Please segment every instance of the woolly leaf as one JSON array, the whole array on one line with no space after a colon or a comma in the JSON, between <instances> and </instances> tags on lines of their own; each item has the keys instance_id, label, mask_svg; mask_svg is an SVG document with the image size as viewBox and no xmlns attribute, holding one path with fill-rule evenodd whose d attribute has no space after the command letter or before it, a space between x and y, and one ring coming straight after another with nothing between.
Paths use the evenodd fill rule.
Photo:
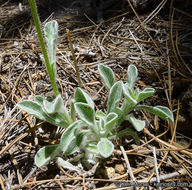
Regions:
<instances>
[{"instance_id":1,"label":"woolly leaf","mask_svg":"<svg viewBox=\"0 0 192 190\"><path fill-rule=\"evenodd\" d=\"M103 156L105 158L107 158L112 155L114 148L114 147L113 143L106 138L102 138L98 143L97 146L98 150L102 157Z\"/></svg>"},{"instance_id":2,"label":"woolly leaf","mask_svg":"<svg viewBox=\"0 0 192 190\"><path fill-rule=\"evenodd\" d=\"M110 89L114 84L114 74L111 68L108 67L104 65L100 64L98 67L98 69L100 76L104 83L107 89L110 90Z\"/></svg>"}]
</instances>

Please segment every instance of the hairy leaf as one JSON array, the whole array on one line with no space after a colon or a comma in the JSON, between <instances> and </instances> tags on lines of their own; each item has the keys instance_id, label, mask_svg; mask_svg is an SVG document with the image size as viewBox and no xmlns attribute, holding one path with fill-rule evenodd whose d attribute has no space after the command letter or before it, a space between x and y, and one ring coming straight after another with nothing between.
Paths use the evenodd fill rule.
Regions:
<instances>
[{"instance_id":1,"label":"hairy leaf","mask_svg":"<svg viewBox=\"0 0 192 190\"><path fill-rule=\"evenodd\" d=\"M36 153L35 158L35 164L39 167L41 167L47 164L53 159L60 154L61 151L59 145L48 145L50 146L46 146L42 148Z\"/></svg>"},{"instance_id":2,"label":"hairy leaf","mask_svg":"<svg viewBox=\"0 0 192 190\"><path fill-rule=\"evenodd\" d=\"M79 120L73 123L69 126L67 128L62 135L60 141L60 146L59 144L61 151L62 149L63 154L71 152L76 149L76 144L74 142L75 135L74 133L77 128L82 126L83 125L85 124L81 121ZM71 143L74 146L70 146ZM70 147L70 151L69 149Z\"/></svg>"},{"instance_id":3,"label":"hairy leaf","mask_svg":"<svg viewBox=\"0 0 192 190\"><path fill-rule=\"evenodd\" d=\"M118 119L118 115L115 113L112 112L108 114L106 120L105 127L104 125L105 129L106 130L109 132L113 129L114 125Z\"/></svg>"},{"instance_id":4,"label":"hairy leaf","mask_svg":"<svg viewBox=\"0 0 192 190\"><path fill-rule=\"evenodd\" d=\"M98 150L102 157L106 158L112 155L114 148L114 147L113 143L106 138L102 138L98 143L97 146Z\"/></svg>"},{"instance_id":5,"label":"hairy leaf","mask_svg":"<svg viewBox=\"0 0 192 190\"><path fill-rule=\"evenodd\" d=\"M43 104L44 108L48 114L53 114L58 113L60 116L67 124L68 126L71 123L70 118L68 112L65 107L64 104L63 100L60 94L52 101L51 102L46 100L46 98L43 102Z\"/></svg>"},{"instance_id":6,"label":"hairy leaf","mask_svg":"<svg viewBox=\"0 0 192 190\"><path fill-rule=\"evenodd\" d=\"M89 131L87 130L83 130L85 131L82 131L77 134L76 135L76 143L78 147L80 147L82 142L83 142L84 138Z\"/></svg>"},{"instance_id":7,"label":"hairy leaf","mask_svg":"<svg viewBox=\"0 0 192 190\"><path fill-rule=\"evenodd\" d=\"M98 148L95 144L92 144L90 143L86 145L86 150L90 152L90 153L97 154L99 153Z\"/></svg>"},{"instance_id":8,"label":"hairy leaf","mask_svg":"<svg viewBox=\"0 0 192 190\"><path fill-rule=\"evenodd\" d=\"M118 105L120 100L122 96L122 82L120 81L116 83L115 83L110 90L108 99L107 108L107 113L109 113L113 111L117 106Z\"/></svg>"},{"instance_id":9,"label":"hairy leaf","mask_svg":"<svg viewBox=\"0 0 192 190\"><path fill-rule=\"evenodd\" d=\"M117 122L117 126L119 126L124 120L124 116L125 116L123 112L120 108L116 108L116 110L115 108L113 112L117 114L118 116Z\"/></svg>"},{"instance_id":10,"label":"hairy leaf","mask_svg":"<svg viewBox=\"0 0 192 190\"><path fill-rule=\"evenodd\" d=\"M138 103L143 100L151 96L155 93L155 89L151 88L145 88L144 90L139 92L137 99L137 103Z\"/></svg>"},{"instance_id":11,"label":"hairy leaf","mask_svg":"<svg viewBox=\"0 0 192 190\"><path fill-rule=\"evenodd\" d=\"M34 101L35 103L39 103L39 105L43 105L43 102L44 98L45 97L41 96L38 95L34 97Z\"/></svg>"},{"instance_id":12,"label":"hairy leaf","mask_svg":"<svg viewBox=\"0 0 192 190\"><path fill-rule=\"evenodd\" d=\"M101 118L99 121L99 126L100 130L104 130L104 128L105 120Z\"/></svg>"},{"instance_id":13,"label":"hairy leaf","mask_svg":"<svg viewBox=\"0 0 192 190\"><path fill-rule=\"evenodd\" d=\"M142 130L143 130L143 129L145 126L145 121L140 120L135 118L133 114L130 114L126 116L126 119L132 124L135 129L139 132Z\"/></svg>"},{"instance_id":14,"label":"hairy leaf","mask_svg":"<svg viewBox=\"0 0 192 190\"><path fill-rule=\"evenodd\" d=\"M109 137L109 139L112 139L120 137L124 135L131 135L134 139L135 140L137 145L141 144L140 143L139 137L138 136L136 132L135 134L135 131L129 128L125 128L127 129L122 130L116 134Z\"/></svg>"},{"instance_id":15,"label":"hairy leaf","mask_svg":"<svg viewBox=\"0 0 192 190\"><path fill-rule=\"evenodd\" d=\"M77 113L81 120L82 120L86 123L91 126L94 126L95 125L95 121L94 117L95 113L92 107L91 108L88 104L84 103L75 103L75 109Z\"/></svg>"},{"instance_id":16,"label":"hairy leaf","mask_svg":"<svg viewBox=\"0 0 192 190\"><path fill-rule=\"evenodd\" d=\"M167 119L171 121L172 122L174 122L174 118L173 114L170 110L170 109L164 106L157 106L153 107L145 105L138 105L134 108L137 109L143 109L158 116L163 119Z\"/></svg>"},{"instance_id":17,"label":"hairy leaf","mask_svg":"<svg viewBox=\"0 0 192 190\"><path fill-rule=\"evenodd\" d=\"M57 113L52 116L51 116L45 112L44 108L40 104L33 101L29 101L28 100L20 102L17 104L19 108L23 110L29 114L30 114L40 119L48 122L52 124L57 126L66 127L68 126L70 121L66 120L58 114Z\"/></svg>"},{"instance_id":18,"label":"hairy leaf","mask_svg":"<svg viewBox=\"0 0 192 190\"><path fill-rule=\"evenodd\" d=\"M133 95L132 96L132 91L127 83L125 84L123 84L123 92L126 99L129 104L131 104L136 105L137 103L137 101L132 97Z\"/></svg>"},{"instance_id":19,"label":"hairy leaf","mask_svg":"<svg viewBox=\"0 0 192 190\"><path fill-rule=\"evenodd\" d=\"M105 119L106 115L102 112L103 111L97 110L95 116L97 119Z\"/></svg>"},{"instance_id":20,"label":"hairy leaf","mask_svg":"<svg viewBox=\"0 0 192 190\"><path fill-rule=\"evenodd\" d=\"M64 154L67 155L73 154L74 153L79 150L79 148L77 144L77 140L75 136L73 136L67 148L67 149Z\"/></svg>"},{"instance_id":21,"label":"hairy leaf","mask_svg":"<svg viewBox=\"0 0 192 190\"><path fill-rule=\"evenodd\" d=\"M73 98L71 101L71 107L70 112L72 121L75 121L75 106L74 108L75 100Z\"/></svg>"},{"instance_id":22,"label":"hairy leaf","mask_svg":"<svg viewBox=\"0 0 192 190\"><path fill-rule=\"evenodd\" d=\"M46 23L44 28L45 38L47 44L49 60L51 65L52 72L54 75L55 77L56 69L56 49L57 45L58 31L58 25L57 21L53 20L51 21Z\"/></svg>"},{"instance_id":23,"label":"hairy leaf","mask_svg":"<svg viewBox=\"0 0 192 190\"><path fill-rule=\"evenodd\" d=\"M41 106L37 103L33 101L27 100L23 100L25 101L20 102L17 104L19 108L23 110L29 114L30 114L42 120L48 121L49 122L53 124L55 124L54 118L53 120L47 113L44 112L44 111L42 107L43 106Z\"/></svg>"},{"instance_id":24,"label":"hairy leaf","mask_svg":"<svg viewBox=\"0 0 192 190\"><path fill-rule=\"evenodd\" d=\"M131 65L128 66L127 73L127 80L130 88L133 89L133 88L135 84L137 79L138 73L137 67L131 64Z\"/></svg>"},{"instance_id":25,"label":"hairy leaf","mask_svg":"<svg viewBox=\"0 0 192 190\"><path fill-rule=\"evenodd\" d=\"M65 169L68 169L70 171L74 171L81 172L81 170L77 167L73 165L69 162L64 160L60 157L58 157L57 160L58 165L59 165Z\"/></svg>"},{"instance_id":26,"label":"hairy leaf","mask_svg":"<svg viewBox=\"0 0 192 190\"><path fill-rule=\"evenodd\" d=\"M108 67L104 65L100 64L99 63L98 69L100 76L104 83L107 89L110 90L110 89L114 84L114 74L111 68Z\"/></svg>"},{"instance_id":27,"label":"hairy leaf","mask_svg":"<svg viewBox=\"0 0 192 190\"><path fill-rule=\"evenodd\" d=\"M82 88L77 88L75 92L75 102L86 103L87 104L94 109L94 103L88 94L81 89Z\"/></svg>"}]
</instances>

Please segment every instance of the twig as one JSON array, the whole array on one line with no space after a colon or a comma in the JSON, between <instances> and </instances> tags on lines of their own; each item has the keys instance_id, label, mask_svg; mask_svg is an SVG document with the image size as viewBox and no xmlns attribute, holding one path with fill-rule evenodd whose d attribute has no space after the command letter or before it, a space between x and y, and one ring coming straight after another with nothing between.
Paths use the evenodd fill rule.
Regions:
<instances>
[{"instance_id":1,"label":"twig","mask_svg":"<svg viewBox=\"0 0 192 190\"><path fill-rule=\"evenodd\" d=\"M127 167L128 173L129 173L131 178L133 182L136 181L132 170L127 156L123 146L120 146L120 148L124 157ZM138 190L140 189L138 187L134 187Z\"/></svg>"},{"instance_id":2,"label":"twig","mask_svg":"<svg viewBox=\"0 0 192 190\"><path fill-rule=\"evenodd\" d=\"M179 169L181 170L172 173L161 175L159 177L161 181L162 181L173 178L183 175L186 175L186 170L184 169ZM156 177L152 177L154 178L151 178L150 183L156 182ZM144 182L148 179L141 179L143 180L139 181L140 182Z\"/></svg>"},{"instance_id":3,"label":"twig","mask_svg":"<svg viewBox=\"0 0 192 190\"><path fill-rule=\"evenodd\" d=\"M153 148L153 153L154 161L154 165L156 176L157 181L159 184L160 180L159 173L158 171L158 167L156 155L156 150L154 146ZM159 187L159 190L163 189L160 187Z\"/></svg>"},{"instance_id":4,"label":"twig","mask_svg":"<svg viewBox=\"0 0 192 190\"><path fill-rule=\"evenodd\" d=\"M133 150L126 151L126 154L131 153L129 152L137 151L135 150L140 149L154 140L156 139L154 138L160 138L160 137L165 135L169 130L169 128L167 128L167 130L157 136L155 136L150 140L146 142L141 145L136 147L137 148L131 149Z\"/></svg>"},{"instance_id":5,"label":"twig","mask_svg":"<svg viewBox=\"0 0 192 190\"><path fill-rule=\"evenodd\" d=\"M22 185L23 184L23 180L22 176L19 171L19 167L18 163L14 157L13 152L12 153L11 149L8 150L11 157L12 162L16 169L16 172L18 179L19 184ZM6 140L5 144L8 145L8 143Z\"/></svg>"},{"instance_id":6,"label":"twig","mask_svg":"<svg viewBox=\"0 0 192 190\"><path fill-rule=\"evenodd\" d=\"M61 190L65 190L65 189L62 184L61 181L57 181L57 182L59 185L61 189ZM59 176L56 176L55 179L59 179Z\"/></svg>"},{"instance_id":7,"label":"twig","mask_svg":"<svg viewBox=\"0 0 192 190\"><path fill-rule=\"evenodd\" d=\"M2 178L1 174L0 177L0 182L2 190L5 190L5 188Z\"/></svg>"},{"instance_id":8,"label":"twig","mask_svg":"<svg viewBox=\"0 0 192 190\"><path fill-rule=\"evenodd\" d=\"M191 179L192 177L192 173L188 167L182 162L184 161L182 161L176 156L174 152L170 152L170 153L177 161L183 168L184 170L185 168L186 172L190 177Z\"/></svg>"},{"instance_id":9,"label":"twig","mask_svg":"<svg viewBox=\"0 0 192 190\"><path fill-rule=\"evenodd\" d=\"M69 43L71 52L72 54L74 65L75 69L78 82L79 86L82 87L82 84L80 79L79 70L77 66L77 62L74 51L71 39L70 32L67 28L66 31Z\"/></svg>"},{"instance_id":10,"label":"twig","mask_svg":"<svg viewBox=\"0 0 192 190\"><path fill-rule=\"evenodd\" d=\"M136 16L139 22L149 37L153 43L154 45L161 54L163 56L167 59L161 50L158 46L156 42L155 42L150 34L146 28L146 27L143 22L142 22L140 18L133 7L130 1L131 0L127 0L127 1L130 6L132 10Z\"/></svg>"},{"instance_id":11,"label":"twig","mask_svg":"<svg viewBox=\"0 0 192 190\"><path fill-rule=\"evenodd\" d=\"M147 16L147 18L142 22L146 24L150 22L161 10L165 4L166 4L167 0L162 0L159 4L152 12L152 14L151 12L149 16ZM139 26L135 29L137 30L140 26Z\"/></svg>"},{"instance_id":12,"label":"twig","mask_svg":"<svg viewBox=\"0 0 192 190\"><path fill-rule=\"evenodd\" d=\"M83 189L86 190L88 190L86 188L85 181L85 177L83 177Z\"/></svg>"},{"instance_id":13,"label":"twig","mask_svg":"<svg viewBox=\"0 0 192 190\"><path fill-rule=\"evenodd\" d=\"M134 36L130 29L129 30L129 31L136 44L140 50L141 54L144 55L145 55L145 54L142 49L141 47Z\"/></svg>"},{"instance_id":14,"label":"twig","mask_svg":"<svg viewBox=\"0 0 192 190\"><path fill-rule=\"evenodd\" d=\"M175 146L170 144L156 137L152 134L150 133L148 129L144 128L144 133L148 134L151 138L154 138L154 140L166 146L167 147L169 147L174 149L177 147ZM181 153L186 154L192 158L192 153L188 151L183 149L184 150L180 150L180 152L183 152Z\"/></svg>"},{"instance_id":15,"label":"twig","mask_svg":"<svg viewBox=\"0 0 192 190\"><path fill-rule=\"evenodd\" d=\"M24 138L30 133L31 133L31 131L36 129L36 128L40 126L38 125L35 126L29 129L24 133L15 138L13 141L8 144L0 151L0 155L1 155L6 151L10 149L13 145L19 141Z\"/></svg>"},{"instance_id":16,"label":"twig","mask_svg":"<svg viewBox=\"0 0 192 190\"><path fill-rule=\"evenodd\" d=\"M167 158L168 152L166 152L161 161L157 167L160 168L165 159ZM155 174L153 171L152 173L145 182L151 182L151 180L154 174ZM143 190L145 188L143 187L139 190Z\"/></svg>"}]
</instances>

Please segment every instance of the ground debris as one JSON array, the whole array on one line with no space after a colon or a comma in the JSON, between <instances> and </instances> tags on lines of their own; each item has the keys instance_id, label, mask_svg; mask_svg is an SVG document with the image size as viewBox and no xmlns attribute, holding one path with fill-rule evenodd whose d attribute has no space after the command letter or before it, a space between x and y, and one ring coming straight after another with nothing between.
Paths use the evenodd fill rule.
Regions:
<instances>
[{"instance_id":1,"label":"ground debris","mask_svg":"<svg viewBox=\"0 0 192 190\"><path fill-rule=\"evenodd\" d=\"M122 9L121 5L117 8L110 6L103 15L103 21L97 25L97 19L91 16L86 17L78 8L77 4L75 9L58 1L57 6L47 7L38 3L39 14L43 26L49 20L56 19L59 24L59 42L57 52L57 84L68 109L78 84L66 35L66 27L70 30L73 46L74 46L80 72L80 76L86 92L92 97L97 108L105 110L106 90L98 75L97 66L101 63L109 66L114 70L116 79L125 79L128 65L132 64L136 65L139 71L139 79L136 85L141 89L148 87L155 87L156 93L151 100L144 102L150 105L163 105L168 106L173 110L176 120L175 124L170 124L144 112L135 112L140 119L146 120L147 125L145 130L139 134L141 144L137 145L127 136L117 140L124 148L130 163L132 173L138 182L149 182L151 177L155 181L153 153L152 148L156 146L157 160L159 166L160 178L168 183L168 179L183 183L182 178L187 181L191 180L192 155L191 150L191 136L187 137L183 135L186 129L183 128L184 124L180 124L179 115L186 120L186 116L192 117L192 106L191 75L191 24L191 17L187 11L176 8L170 20L168 10L159 8L155 10L136 15L130 9ZM33 99L35 95L54 96L45 67L40 58L41 51L34 26L30 14L29 7L26 2L9 0L0 2L0 183L2 189L20 189L24 188L43 189L49 188L60 189L110 189L126 183L119 184L120 181L130 182L130 177L126 162L119 147L115 147L114 154L97 168L95 165L92 170L79 173L62 170L53 162L42 168L37 168L34 164L34 155L43 145L59 143L53 134L54 127L25 114L17 108L16 104L23 99ZM181 85L187 87L183 90L177 90L178 80ZM126 121L122 127L130 126ZM22 2L22 10L18 6ZM178 133L179 124L182 128ZM46 130L48 126L52 130ZM191 117L189 121L191 126Z\"/></svg>"}]
</instances>

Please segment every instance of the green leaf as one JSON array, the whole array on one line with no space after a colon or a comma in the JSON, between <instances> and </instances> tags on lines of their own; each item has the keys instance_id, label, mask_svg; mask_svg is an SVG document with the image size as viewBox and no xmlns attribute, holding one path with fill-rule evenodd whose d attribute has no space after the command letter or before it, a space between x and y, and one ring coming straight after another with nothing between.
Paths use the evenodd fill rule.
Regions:
<instances>
[{"instance_id":1,"label":"green leaf","mask_svg":"<svg viewBox=\"0 0 192 190\"><path fill-rule=\"evenodd\" d=\"M95 125L95 121L94 116L95 113L92 107L91 108L88 104L84 103L75 103L75 109L77 113L81 120L82 120L86 123L91 126L94 126Z\"/></svg>"},{"instance_id":2,"label":"green leaf","mask_svg":"<svg viewBox=\"0 0 192 190\"><path fill-rule=\"evenodd\" d=\"M64 117L60 115L62 114L55 113L54 115L51 115L51 118L55 121L51 124L58 126L66 128L67 127L70 125L70 121L67 121L67 120L63 118ZM50 122L48 120L45 121Z\"/></svg>"},{"instance_id":3,"label":"green leaf","mask_svg":"<svg viewBox=\"0 0 192 190\"><path fill-rule=\"evenodd\" d=\"M110 90L110 89L114 84L114 74L111 68L108 67L104 65L100 64L99 63L98 69L100 76L104 83L107 89Z\"/></svg>"},{"instance_id":4,"label":"green leaf","mask_svg":"<svg viewBox=\"0 0 192 190\"><path fill-rule=\"evenodd\" d=\"M40 102L36 103L35 101L29 101L28 100L20 102L17 104L19 108L23 110L29 114L30 114L40 119L48 122L54 125L63 127L67 127L70 123L70 122L69 118L63 116L65 116L63 113L62 115L57 113L51 116L45 111L43 106L38 103Z\"/></svg>"},{"instance_id":5,"label":"green leaf","mask_svg":"<svg viewBox=\"0 0 192 190\"><path fill-rule=\"evenodd\" d=\"M172 122L174 122L174 118L173 114L170 110L170 109L164 106L157 106L153 107L145 105L138 105L134 108L137 109L143 109L158 116L163 119L167 119L171 121Z\"/></svg>"},{"instance_id":6,"label":"green leaf","mask_svg":"<svg viewBox=\"0 0 192 190\"><path fill-rule=\"evenodd\" d=\"M104 125L105 123L104 119L101 118L99 121L99 126L100 130L104 130Z\"/></svg>"},{"instance_id":7,"label":"green leaf","mask_svg":"<svg viewBox=\"0 0 192 190\"><path fill-rule=\"evenodd\" d=\"M83 130L85 131L82 131L77 134L76 135L76 143L79 148L81 144L82 143L84 138L89 131L87 130Z\"/></svg>"},{"instance_id":8,"label":"green leaf","mask_svg":"<svg viewBox=\"0 0 192 190\"><path fill-rule=\"evenodd\" d=\"M98 143L97 146L99 153L105 158L106 158L112 155L114 148L114 147L113 143L106 138L102 138Z\"/></svg>"},{"instance_id":9,"label":"green leaf","mask_svg":"<svg viewBox=\"0 0 192 190\"><path fill-rule=\"evenodd\" d=\"M133 94L131 89L127 83L125 84L123 84L123 92L126 99L129 104L136 105L137 103L137 101L133 98Z\"/></svg>"},{"instance_id":10,"label":"green leaf","mask_svg":"<svg viewBox=\"0 0 192 190\"><path fill-rule=\"evenodd\" d=\"M36 153L35 158L35 164L38 166L36 167L41 167L47 164L53 159L60 154L61 151L59 146L57 145L48 145L50 146L46 146L42 148Z\"/></svg>"},{"instance_id":11,"label":"green leaf","mask_svg":"<svg viewBox=\"0 0 192 190\"><path fill-rule=\"evenodd\" d=\"M62 113L62 114L64 113L65 115L66 109L64 105L63 100L60 94L52 101L49 101L45 99L43 101L43 105L45 109L48 114L53 114L57 112L58 113Z\"/></svg>"},{"instance_id":12,"label":"green leaf","mask_svg":"<svg viewBox=\"0 0 192 190\"><path fill-rule=\"evenodd\" d=\"M107 138L112 139L117 138L122 136L125 135L131 135L134 139L137 145L141 144L140 143L139 137L138 136L135 132L135 131L129 128L125 128L127 129L122 130L116 134L109 137Z\"/></svg>"},{"instance_id":13,"label":"green leaf","mask_svg":"<svg viewBox=\"0 0 192 190\"><path fill-rule=\"evenodd\" d=\"M125 116L123 112L120 108L117 108L112 111L118 115L117 126L119 126L124 120L124 116Z\"/></svg>"},{"instance_id":14,"label":"green leaf","mask_svg":"<svg viewBox=\"0 0 192 190\"><path fill-rule=\"evenodd\" d=\"M74 153L79 150L79 148L77 144L77 140L75 136L73 137L72 138L69 145L68 145L67 149L64 154L66 155L70 155Z\"/></svg>"},{"instance_id":15,"label":"green leaf","mask_svg":"<svg viewBox=\"0 0 192 190\"><path fill-rule=\"evenodd\" d=\"M58 31L58 25L57 21L53 20L51 21L46 23L44 28L45 38L47 44L49 59L51 66L52 72L54 75L55 77L56 67L55 65L56 61L56 49L57 45Z\"/></svg>"},{"instance_id":16,"label":"green leaf","mask_svg":"<svg viewBox=\"0 0 192 190\"><path fill-rule=\"evenodd\" d=\"M155 89L151 88L145 88L143 91L139 92L137 99L137 103L138 103L143 100L151 96L155 93Z\"/></svg>"},{"instance_id":17,"label":"green leaf","mask_svg":"<svg viewBox=\"0 0 192 190\"><path fill-rule=\"evenodd\" d=\"M22 101L17 104L19 108L20 108L29 114L30 114L40 119L48 122L54 125L63 127L67 127L71 122L66 109L63 106L63 110L58 108L57 106L56 110L60 113L54 113L53 115L49 115L46 110L46 109L50 109L48 108L45 109L43 105L43 102L47 101L46 99L40 96L36 96L34 101L26 100ZM58 105L61 106L63 105Z\"/></svg>"},{"instance_id":18,"label":"green leaf","mask_svg":"<svg viewBox=\"0 0 192 190\"><path fill-rule=\"evenodd\" d=\"M122 85L123 85L121 81L120 81L116 83L115 83L110 90L108 99L107 108L107 113L109 113L113 111L117 106L118 105L120 100L122 96Z\"/></svg>"},{"instance_id":19,"label":"green leaf","mask_svg":"<svg viewBox=\"0 0 192 190\"><path fill-rule=\"evenodd\" d=\"M128 120L139 133L141 131L141 129L142 131L145 126L145 121L140 120L135 118L133 114L130 114L126 116L126 120Z\"/></svg>"},{"instance_id":20,"label":"green leaf","mask_svg":"<svg viewBox=\"0 0 192 190\"><path fill-rule=\"evenodd\" d=\"M70 108L71 106L70 112L72 121L75 121L75 106L74 108L75 100L73 98L71 101L71 105Z\"/></svg>"},{"instance_id":21,"label":"green leaf","mask_svg":"<svg viewBox=\"0 0 192 190\"><path fill-rule=\"evenodd\" d=\"M45 114L42 108L39 104L29 100L26 100L19 102L17 105L19 108L23 110L29 114L33 115L38 118L42 120L45 120L46 115ZM47 116L49 117L48 114Z\"/></svg>"},{"instance_id":22,"label":"green leaf","mask_svg":"<svg viewBox=\"0 0 192 190\"><path fill-rule=\"evenodd\" d=\"M90 153L97 154L99 153L97 146L95 144L91 144L91 143L87 145L86 146L86 150L90 152Z\"/></svg>"},{"instance_id":23,"label":"green leaf","mask_svg":"<svg viewBox=\"0 0 192 190\"><path fill-rule=\"evenodd\" d=\"M113 113L109 113L107 116L105 126L104 125L105 130L107 130L109 132L113 129L114 125L118 119L118 115L117 114L112 112Z\"/></svg>"},{"instance_id":24,"label":"green leaf","mask_svg":"<svg viewBox=\"0 0 192 190\"><path fill-rule=\"evenodd\" d=\"M60 140L60 144L59 144L61 151L62 149L63 154L71 152L76 149L76 144L74 143L75 135L74 133L77 128L82 126L85 124L81 121L79 120L73 123L69 126L67 128L62 135ZM70 146L71 143L74 146Z\"/></svg>"},{"instance_id":25,"label":"green leaf","mask_svg":"<svg viewBox=\"0 0 192 190\"><path fill-rule=\"evenodd\" d=\"M102 112L103 111L97 110L95 116L97 119L105 119L106 115Z\"/></svg>"},{"instance_id":26,"label":"green leaf","mask_svg":"<svg viewBox=\"0 0 192 190\"><path fill-rule=\"evenodd\" d=\"M47 113L44 112L44 111L42 107L43 106L41 106L37 103L33 101L27 100L24 101L20 102L17 105L19 108L23 110L29 114L30 114L42 120L48 121L49 122L53 124L55 124L54 118L53 120Z\"/></svg>"},{"instance_id":27,"label":"green leaf","mask_svg":"<svg viewBox=\"0 0 192 190\"><path fill-rule=\"evenodd\" d=\"M69 162L64 160L60 157L58 157L57 160L58 165L62 166L64 169L69 169L67 170L80 172L82 171L77 167L73 165Z\"/></svg>"},{"instance_id":28,"label":"green leaf","mask_svg":"<svg viewBox=\"0 0 192 190\"><path fill-rule=\"evenodd\" d=\"M77 88L75 92L75 102L86 103L91 107L94 109L94 103L88 94L81 89L82 88Z\"/></svg>"},{"instance_id":29,"label":"green leaf","mask_svg":"<svg viewBox=\"0 0 192 190\"><path fill-rule=\"evenodd\" d=\"M44 98L43 105L45 110L48 114L52 114L56 113L54 102L50 102L45 99Z\"/></svg>"},{"instance_id":30,"label":"green leaf","mask_svg":"<svg viewBox=\"0 0 192 190\"><path fill-rule=\"evenodd\" d=\"M38 105L43 105L43 102L44 98L45 97L41 96L38 95L34 97L34 102L40 104Z\"/></svg>"},{"instance_id":31,"label":"green leaf","mask_svg":"<svg viewBox=\"0 0 192 190\"><path fill-rule=\"evenodd\" d=\"M136 82L138 76L138 72L137 67L131 64L131 65L128 66L127 73L127 78L128 84L130 88L130 89L134 89L133 88Z\"/></svg>"},{"instance_id":32,"label":"green leaf","mask_svg":"<svg viewBox=\"0 0 192 190\"><path fill-rule=\"evenodd\" d=\"M46 98L43 102L44 109L45 109L47 113L51 115L52 114L58 113L63 120L67 123L68 126L71 122L68 112L65 107L64 104L63 100L60 94L54 99L54 100L50 102L51 101L47 101Z\"/></svg>"}]
</instances>

